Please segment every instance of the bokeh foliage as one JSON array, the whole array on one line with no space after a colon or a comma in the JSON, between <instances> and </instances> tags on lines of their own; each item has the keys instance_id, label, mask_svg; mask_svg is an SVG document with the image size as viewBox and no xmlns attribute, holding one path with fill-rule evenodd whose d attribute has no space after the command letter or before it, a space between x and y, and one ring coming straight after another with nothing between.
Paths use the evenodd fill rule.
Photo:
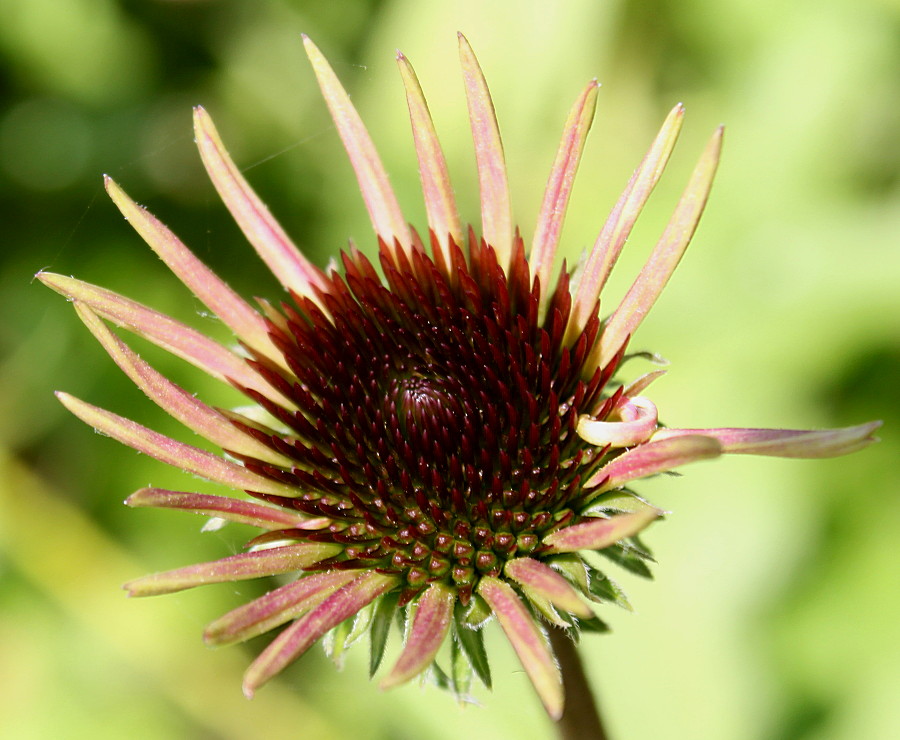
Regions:
<instances>
[{"instance_id":1,"label":"bokeh foliage","mask_svg":"<svg viewBox=\"0 0 900 740\"><path fill-rule=\"evenodd\" d=\"M145 572L222 556L240 547L244 531L199 534L200 521L183 513L125 510L123 496L144 484L212 489L91 433L57 404L50 391L59 387L169 433L185 436L124 379L61 300L30 280L43 267L108 286L224 336L130 230L102 192L100 172L109 172L245 295L280 295L216 200L192 146L190 106L201 102L213 114L236 160L300 246L322 266L351 238L368 249L373 239L356 186L303 55L298 34L307 32L331 59L369 125L412 222L424 223L402 92L392 57L399 46L417 67L442 136L465 217L474 218L477 195L455 48L456 29L469 35L494 91L512 177L517 220L529 235L565 113L581 86L594 75L603 82L598 113L564 236L570 261L589 244L670 105L682 99L689 112L681 144L609 290L619 296L651 246L707 134L721 121L728 125L724 163L696 243L634 345L663 353L674 365L654 393L664 418L680 426L828 426L885 418L884 442L851 458L823 463L733 458L688 469L684 478L650 481L640 489L674 513L647 536L660 561L654 584L620 578L639 613L604 613L615 633L587 639L582 649L616 738L840 740L900 737L900 496L898 379L900 375L900 5L894 0L783 2L764 0L363 1L239 0L6 0L0 3L0 205L3 227L0 279L0 713L5 737L367 738L548 737L549 728L513 658L498 639L494 694L479 694L483 708L459 708L438 691L411 686L383 695L366 679L364 661L351 656L340 674L315 650L249 704L239 694L244 648L207 651L199 640L203 624L261 589L252 583L145 601L127 601L118 584ZM172 358L138 346L157 367L218 404L236 400Z\"/></svg>"}]
</instances>

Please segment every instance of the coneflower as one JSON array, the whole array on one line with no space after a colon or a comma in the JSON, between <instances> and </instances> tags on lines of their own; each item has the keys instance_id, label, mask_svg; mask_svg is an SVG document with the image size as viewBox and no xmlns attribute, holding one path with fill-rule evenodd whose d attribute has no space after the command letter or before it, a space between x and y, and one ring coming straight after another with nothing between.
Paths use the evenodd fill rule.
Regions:
<instances>
[{"instance_id":1,"label":"coneflower","mask_svg":"<svg viewBox=\"0 0 900 740\"><path fill-rule=\"evenodd\" d=\"M245 673L244 692L248 696L327 634L334 651L369 633L372 673L379 668L392 620L403 624L403 649L380 683L389 688L427 671L463 696L473 673L491 686L482 627L496 616L551 718L563 715L563 680L547 636L605 630L592 604L627 603L620 589L585 554L594 553L645 576L650 555L637 535L662 514L629 488L638 479L726 453L818 458L844 454L868 445L879 422L826 431L662 428L646 391L661 369L626 382L621 372L629 340L656 300L688 245L705 205L720 155L722 130L714 131L656 248L619 305L602 319L598 299L617 257L672 151L684 118L681 105L674 107L581 264L573 271L552 268L572 184L593 115L598 85L588 82L569 113L530 244L514 229L502 144L488 88L469 44L460 34L460 52L481 196L481 231L461 225L445 163L419 83L405 57L397 57L407 97L428 220L427 240L406 223L371 140L349 98L318 49L304 37L307 53L360 185L378 241L377 266L351 245L338 268L322 271L302 256L251 189L226 152L205 109L195 109L195 138L210 178L245 235L291 296L286 302L251 307L196 258L168 229L107 178L106 189L127 220L192 292L231 329L242 348L236 352L163 314L103 288L44 271L38 278L72 300L80 317L119 366L158 406L224 451L214 455L60 392L60 401L90 426L148 455L239 492L233 497L147 488L134 492L126 504L190 510L263 529L241 554L133 580L125 586L132 596L168 593L205 584L293 573L291 580L209 624L204 639L216 646L282 628ZM106 321L135 332L242 392L255 408L238 412L211 407L162 376L118 338ZM446 663L443 672L434 660L446 642Z\"/></svg>"}]
</instances>

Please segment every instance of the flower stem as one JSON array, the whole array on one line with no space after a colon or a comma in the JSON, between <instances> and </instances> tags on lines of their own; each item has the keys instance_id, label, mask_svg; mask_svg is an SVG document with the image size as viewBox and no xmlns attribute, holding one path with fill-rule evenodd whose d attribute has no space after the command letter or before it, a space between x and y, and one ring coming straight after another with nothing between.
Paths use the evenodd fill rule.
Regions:
<instances>
[{"instance_id":1,"label":"flower stem","mask_svg":"<svg viewBox=\"0 0 900 740\"><path fill-rule=\"evenodd\" d=\"M559 661L563 678L566 701L563 714L557 724L558 736L561 740L609 740L603 727L596 703L587 680L576 645L563 630L550 627L548 631L552 647Z\"/></svg>"}]
</instances>

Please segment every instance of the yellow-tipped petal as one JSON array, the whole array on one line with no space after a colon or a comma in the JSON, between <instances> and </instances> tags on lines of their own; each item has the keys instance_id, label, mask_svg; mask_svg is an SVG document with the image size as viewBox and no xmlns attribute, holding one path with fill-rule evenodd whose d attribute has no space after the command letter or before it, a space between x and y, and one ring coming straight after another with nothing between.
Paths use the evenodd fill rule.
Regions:
<instances>
[{"instance_id":1,"label":"yellow-tipped petal","mask_svg":"<svg viewBox=\"0 0 900 740\"><path fill-rule=\"evenodd\" d=\"M406 93L407 100L429 226L440 244L446 266L451 264L449 244L450 238L458 245L463 244L463 231L450 181L446 162L420 85L412 66L404 55L398 52L397 59Z\"/></svg>"},{"instance_id":2,"label":"yellow-tipped petal","mask_svg":"<svg viewBox=\"0 0 900 740\"><path fill-rule=\"evenodd\" d=\"M385 170L362 120L326 59L315 45L307 36L303 35L304 44L319 85L358 180L362 195L376 233L392 250L395 239L406 252L411 247L411 235Z\"/></svg>"},{"instance_id":3,"label":"yellow-tipped petal","mask_svg":"<svg viewBox=\"0 0 900 740\"><path fill-rule=\"evenodd\" d=\"M481 201L482 221L482 238L495 249L499 265L506 271L509 267L511 259L514 231L512 223L511 204L505 159L498 125L492 101L486 81L472 49L465 37L459 32L459 50L478 171Z\"/></svg>"}]
</instances>

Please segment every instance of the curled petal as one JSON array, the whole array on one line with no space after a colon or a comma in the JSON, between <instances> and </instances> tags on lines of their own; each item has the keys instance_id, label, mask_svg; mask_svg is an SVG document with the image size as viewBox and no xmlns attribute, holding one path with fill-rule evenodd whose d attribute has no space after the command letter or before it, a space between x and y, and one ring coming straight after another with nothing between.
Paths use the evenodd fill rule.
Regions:
<instances>
[{"instance_id":1,"label":"curled petal","mask_svg":"<svg viewBox=\"0 0 900 740\"><path fill-rule=\"evenodd\" d=\"M331 595L326 600L281 632L253 662L244 675L243 692L250 699L257 689L301 655L329 630L362 609L396 584L397 578L372 571L363 574Z\"/></svg>"},{"instance_id":2,"label":"curled petal","mask_svg":"<svg viewBox=\"0 0 900 740\"><path fill-rule=\"evenodd\" d=\"M596 493L616 488L629 481L670 470L691 462L716 457L722 454L722 447L718 440L706 436L691 435L677 438L649 442L639 445L623 453L597 471L588 482L588 486L602 484L595 492Z\"/></svg>"},{"instance_id":3,"label":"curled petal","mask_svg":"<svg viewBox=\"0 0 900 740\"><path fill-rule=\"evenodd\" d=\"M622 421L597 421L584 414L580 417L576 430L578 435L590 443L599 446L609 446L613 448L629 447L648 440L656 428L658 419L656 406L648 399L639 396L631 398L623 396L623 401L616 409Z\"/></svg>"},{"instance_id":4,"label":"curled petal","mask_svg":"<svg viewBox=\"0 0 900 740\"><path fill-rule=\"evenodd\" d=\"M341 548L329 543L303 543L295 544L238 554L210 562L198 564L179 569L158 573L133 580L124 585L130 596L149 596L170 593L202 585L232 581L245 580L296 571L335 554Z\"/></svg>"},{"instance_id":5,"label":"curled petal","mask_svg":"<svg viewBox=\"0 0 900 740\"><path fill-rule=\"evenodd\" d=\"M405 682L422 672L432 662L449 630L452 616L455 594L451 589L441 583L433 583L423 595L419 598L410 633L402 652L390 673L380 684L382 689L392 688Z\"/></svg>"},{"instance_id":6,"label":"curled petal","mask_svg":"<svg viewBox=\"0 0 900 740\"><path fill-rule=\"evenodd\" d=\"M544 543L550 546L552 552L573 552L583 550L597 550L602 549L633 535L637 534L663 513L659 509L649 508L638 512L618 515L607 518L596 518L557 530L544 538Z\"/></svg>"},{"instance_id":7,"label":"curled petal","mask_svg":"<svg viewBox=\"0 0 900 740\"><path fill-rule=\"evenodd\" d=\"M511 586L497 578L486 576L480 580L477 591L496 615L503 630L509 640L550 717L557 721L561 716L564 704L563 687L560 672L545 636Z\"/></svg>"},{"instance_id":8,"label":"curled petal","mask_svg":"<svg viewBox=\"0 0 900 740\"><path fill-rule=\"evenodd\" d=\"M533 590L556 606L581 617L588 618L592 617L593 613L589 606L583 602L569 582L554 569L540 561L527 557L523 557L508 561L504 569L505 574L527 589Z\"/></svg>"},{"instance_id":9,"label":"curled petal","mask_svg":"<svg viewBox=\"0 0 900 740\"><path fill-rule=\"evenodd\" d=\"M644 267L616 310L608 320L589 358L588 367L605 366L620 350L628 337L632 336L661 293L684 253L695 231L706 204L720 157L723 131L721 126L714 133L693 172L690 180L662 236Z\"/></svg>"},{"instance_id":10,"label":"curled petal","mask_svg":"<svg viewBox=\"0 0 900 740\"><path fill-rule=\"evenodd\" d=\"M421 88L412 66L404 55L398 52L397 59L406 93L407 100L429 226L440 244L446 266L451 264L450 240L457 244L463 244L463 231L450 181L446 162Z\"/></svg>"},{"instance_id":11,"label":"curled petal","mask_svg":"<svg viewBox=\"0 0 900 740\"><path fill-rule=\"evenodd\" d=\"M324 56L307 36L303 34L303 42L326 103L357 177L362 195L376 234L383 239L391 250L396 239L404 250L410 250L411 235L380 159L360 117Z\"/></svg>"},{"instance_id":12,"label":"curled petal","mask_svg":"<svg viewBox=\"0 0 900 740\"><path fill-rule=\"evenodd\" d=\"M509 266L512 254L513 232L510 195L504 154L498 125L490 93L481 68L467 39L459 32L459 50L478 171L482 214L482 238L496 250L498 263L506 270Z\"/></svg>"},{"instance_id":13,"label":"curled petal","mask_svg":"<svg viewBox=\"0 0 900 740\"><path fill-rule=\"evenodd\" d=\"M157 488L144 488L135 492L125 500L125 504L132 507L152 507L188 510L201 514L220 518L269 530L289 528L319 529L328 522L324 518L307 519L299 513L254 502L214 495L175 491Z\"/></svg>"},{"instance_id":14,"label":"curled petal","mask_svg":"<svg viewBox=\"0 0 900 740\"><path fill-rule=\"evenodd\" d=\"M670 112L653 143L638 168L633 174L603 227L588 257L573 297L573 303L567 331L567 342L578 336L592 316L596 302L635 223L662 174L677 140L684 117L684 107L679 103Z\"/></svg>"},{"instance_id":15,"label":"curled petal","mask_svg":"<svg viewBox=\"0 0 900 740\"><path fill-rule=\"evenodd\" d=\"M845 428L818 430L753 429L743 428L677 429L659 430L653 437L654 441L676 439L689 435L701 435L715 439L721 444L724 453L737 454L750 454L794 458L826 458L852 453L878 440L872 435L882 424L881 420L864 424Z\"/></svg>"},{"instance_id":16,"label":"curled petal","mask_svg":"<svg viewBox=\"0 0 900 740\"><path fill-rule=\"evenodd\" d=\"M291 497L298 496L298 490L286 484L277 482L252 472L242 466L200 449L174 440L106 410L94 406L63 392L57 392L57 396L66 408L96 430L156 459L208 480L220 483L231 488Z\"/></svg>"},{"instance_id":17,"label":"curled petal","mask_svg":"<svg viewBox=\"0 0 900 740\"><path fill-rule=\"evenodd\" d=\"M145 209L138 205L107 175L104 179L107 192L128 222L180 280L248 346L274 360L284 362L282 355L270 340L265 323L261 316L254 310L204 264L163 224Z\"/></svg>"},{"instance_id":18,"label":"curled petal","mask_svg":"<svg viewBox=\"0 0 900 740\"><path fill-rule=\"evenodd\" d=\"M70 277L41 271L36 277L49 287L68 298L85 304L102 317L145 338L169 352L189 362L211 376L229 384L234 383L254 390L288 409L294 409L295 405L261 378L242 358L201 333L170 317L106 289Z\"/></svg>"},{"instance_id":19,"label":"curled petal","mask_svg":"<svg viewBox=\"0 0 900 740\"><path fill-rule=\"evenodd\" d=\"M304 576L298 580L275 589L256 599L229 612L210 624L204 632L204 640L211 645L221 646L250 639L298 617L316 607L335 591L356 578L359 573L352 571L333 570Z\"/></svg>"},{"instance_id":20,"label":"curled petal","mask_svg":"<svg viewBox=\"0 0 900 740\"><path fill-rule=\"evenodd\" d=\"M290 467L291 461L255 439L241 432L226 416L203 403L191 394L170 381L144 361L108 329L104 323L90 308L76 301L74 307L82 320L117 364L146 395L172 416L193 431L229 451L254 457L277 465Z\"/></svg>"},{"instance_id":21,"label":"curled petal","mask_svg":"<svg viewBox=\"0 0 900 740\"><path fill-rule=\"evenodd\" d=\"M596 79L589 83L574 104L569 114L557 154L552 167L538 219L529 259L529 264L542 289L542 301L546 304L552 294L550 287L551 272L575 176L594 115L599 85Z\"/></svg>"}]
</instances>

